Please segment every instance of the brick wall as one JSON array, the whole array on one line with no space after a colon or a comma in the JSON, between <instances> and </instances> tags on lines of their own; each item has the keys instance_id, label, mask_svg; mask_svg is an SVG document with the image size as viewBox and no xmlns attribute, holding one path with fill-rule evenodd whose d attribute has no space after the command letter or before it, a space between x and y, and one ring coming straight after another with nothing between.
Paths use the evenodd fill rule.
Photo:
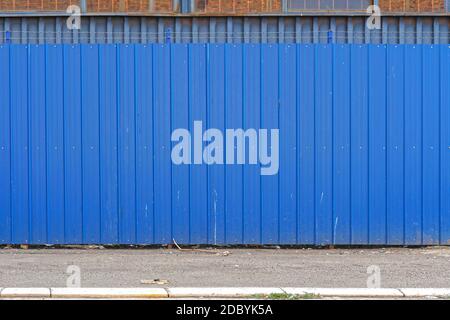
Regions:
<instances>
[{"instance_id":1,"label":"brick wall","mask_svg":"<svg viewBox=\"0 0 450 320\"><path fill-rule=\"evenodd\" d=\"M66 11L67 7L73 4L80 5L80 0L0 0L0 11ZM149 12L150 7L149 0L87 0L87 8L89 12ZM153 6L152 11L157 12L173 12L173 7L172 0L153 0Z\"/></svg>"},{"instance_id":2,"label":"brick wall","mask_svg":"<svg viewBox=\"0 0 450 320\"><path fill-rule=\"evenodd\" d=\"M273 13L282 12L282 0L195 0L196 10L199 13L209 13L213 14L222 13L230 13L239 14L264 12ZM383 12L445 12L445 0L379 0L379 4ZM311 6L311 0L307 0L304 2L300 0L292 7L303 8L319 8L319 4ZM323 1L321 7L332 8L332 2L328 0L329 1ZM355 1L358 5L348 6L352 8L361 6L361 0L348 0L351 1ZM295 11L301 12L301 9ZM363 9L366 7L363 4Z\"/></svg>"},{"instance_id":3,"label":"brick wall","mask_svg":"<svg viewBox=\"0 0 450 320\"><path fill-rule=\"evenodd\" d=\"M78 4L80 0L0 0L0 11L66 11L67 7L73 4Z\"/></svg>"},{"instance_id":4,"label":"brick wall","mask_svg":"<svg viewBox=\"0 0 450 320\"><path fill-rule=\"evenodd\" d=\"M207 14L224 14L269 13L276 13L282 11L282 0L195 0L196 12ZM149 0L87 0L88 12L166 12L173 12L173 0L153 0L153 8L150 8ZM80 0L0 0L0 11L65 11L68 6L72 4L79 4ZM380 6L383 12L445 12L445 0L379 0Z\"/></svg>"},{"instance_id":5,"label":"brick wall","mask_svg":"<svg viewBox=\"0 0 450 320\"><path fill-rule=\"evenodd\" d=\"M276 13L282 11L282 0L196 0L195 3L196 12L201 13L213 13L217 14L224 13L233 13L237 14L254 13L262 13L267 12Z\"/></svg>"},{"instance_id":6,"label":"brick wall","mask_svg":"<svg viewBox=\"0 0 450 320\"><path fill-rule=\"evenodd\" d=\"M445 7L445 0L379 0L379 4L382 11L389 12L444 12L446 8Z\"/></svg>"}]
</instances>

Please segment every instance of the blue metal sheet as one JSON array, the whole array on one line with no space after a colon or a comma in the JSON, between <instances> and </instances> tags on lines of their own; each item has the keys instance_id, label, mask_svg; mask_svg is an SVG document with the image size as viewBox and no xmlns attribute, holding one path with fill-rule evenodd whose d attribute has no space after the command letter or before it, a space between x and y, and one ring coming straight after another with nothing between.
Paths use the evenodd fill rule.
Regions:
<instances>
[{"instance_id":1,"label":"blue metal sheet","mask_svg":"<svg viewBox=\"0 0 450 320\"><path fill-rule=\"evenodd\" d=\"M117 71L118 105L118 166L119 206L119 242L125 244L136 243L136 80L136 73L135 46L129 45L118 46L118 67ZM161 117L162 123L166 124L171 121ZM158 108L167 107L162 104ZM171 177L169 173L166 177ZM162 209L161 212L167 212Z\"/></svg>"},{"instance_id":2,"label":"blue metal sheet","mask_svg":"<svg viewBox=\"0 0 450 320\"><path fill-rule=\"evenodd\" d=\"M65 241L75 243L83 241L83 202L82 173L82 141L82 97L81 76L82 72L81 65L81 47L73 45L65 45L63 49L64 53L64 140L65 147L64 154L64 164L65 176L64 183L65 193L65 225L71 227L65 229ZM107 161L104 167L108 167L111 161Z\"/></svg>"},{"instance_id":3,"label":"blue metal sheet","mask_svg":"<svg viewBox=\"0 0 450 320\"><path fill-rule=\"evenodd\" d=\"M46 89L45 91L46 79L45 64L41 63L45 58L45 46L39 46L29 52L29 99L30 103L29 114L29 130L31 133L29 136L29 146L30 150L29 154L30 162L30 199L31 203L30 214L30 225L32 225L30 237L30 242L40 244L46 243L47 229L46 225L47 219L46 213L47 209L46 198L47 200L46 169Z\"/></svg>"},{"instance_id":4,"label":"blue metal sheet","mask_svg":"<svg viewBox=\"0 0 450 320\"><path fill-rule=\"evenodd\" d=\"M441 107L440 102L439 72L434 72L440 68L440 49L432 46L427 46L423 48L423 76L422 83L423 101L427 103L423 107L422 122L423 120L423 151L423 163L426 164L423 168L423 184L422 188L423 204L423 231L422 229L423 242L434 244L439 244L440 198L439 192L436 192L434 186L439 185L440 175L440 157L439 150L440 128L440 111Z\"/></svg>"},{"instance_id":5,"label":"blue metal sheet","mask_svg":"<svg viewBox=\"0 0 450 320\"><path fill-rule=\"evenodd\" d=\"M65 174L64 171L64 115L64 102L63 77L64 73L63 62L63 51L61 46L53 45L46 45L46 58L45 62L46 70L46 99L47 159L47 241L56 244L64 243L65 225L65 219L64 200L65 196L64 183ZM21 78L17 85L20 89L26 81ZM85 166L86 170L90 170L93 166ZM89 195L85 194L83 195L89 197ZM26 64L22 61L21 63Z\"/></svg>"},{"instance_id":6,"label":"blue metal sheet","mask_svg":"<svg viewBox=\"0 0 450 320\"><path fill-rule=\"evenodd\" d=\"M189 129L189 99L185 99L189 96L189 80L188 57L188 45L182 44L175 44L171 51L171 116L171 128L176 128ZM189 242L189 236L190 232L189 225L189 194L189 166L184 166L172 165L172 205L171 209L173 213L172 215L173 221L178 221L173 226L173 237L179 241L184 243Z\"/></svg>"},{"instance_id":7,"label":"blue metal sheet","mask_svg":"<svg viewBox=\"0 0 450 320\"><path fill-rule=\"evenodd\" d=\"M404 133L405 127L405 71L404 56L406 52L406 47L394 45L387 48L387 86L386 115L387 119L386 123L387 127L386 131L387 139L387 169L386 176L387 180L386 191L387 211L386 221L387 243L402 244L404 240L403 236L405 223L404 219L405 207L405 165L404 161L405 143Z\"/></svg>"},{"instance_id":8,"label":"blue metal sheet","mask_svg":"<svg viewBox=\"0 0 450 320\"><path fill-rule=\"evenodd\" d=\"M297 99L299 102L297 106L298 111L297 122L297 135L299 138L299 149L297 154L298 160L297 159L299 174L297 178L298 188L298 221L297 230L299 243L308 244L312 244L316 243L316 223L315 190L315 173L316 169L315 154L315 93L316 89L315 72L316 59L315 52L315 47L312 45L298 46L297 63Z\"/></svg>"},{"instance_id":9,"label":"blue metal sheet","mask_svg":"<svg viewBox=\"0 0 450 320\"><path fill-rule=\"evenodd\" d=\"M279 83L272 80L279 79L279 67L280 63L279 52L279 46L274 44L263 44L261 47L261 95L261 128L269 130L279 128L279 114L280 106ZM279 175L272 175L274 176L261 177L261 229L262 243L271 244L279 243L279 227L280 211Z\"/></svg>"},{"instance_id":10,"label":"blue metal sheet","mask_svg":"<svg viewBox=\"0 0 450 320\"><path fill-rule=\"evenodd\" d=\"M333 68L333 173L333 216L332 220L333 226L333 242L337 244L345 244L351 242L350 231L351 233L351 215L350 206L351 194L350 190L351 184L349 179L351 166L350 157L350 93L351 95L350 77L341 76L350 72L351 63L350 60L350 53L351 47L339 44L339 48L335 48Z\"/></svg>"},{"instance_id":11,"label":"blue metal sheet","mask_svg":"<svg viewBox=\"0 0 450 320\"><path fill-rule=\"evenodd\" d=\"M440 82L441 86L440 93L440 149L440 215L440 243L446 243L450 235L450 169L445 164L450 162L450 120L450 108L447 107L450 105L450 90L446 90L442 88L448 87L448 83L450 83L450 62L450 51L448 47L442 46L440 49Z\"/></svg>"},{"instance_id":12,"label":"blue metal sheet","mask_svg":"<svg viewBox=\"0 0 450 320\"><path fill-rule=\"evenodd\" d=\"M383 244L387 242L386 233L386 221L387 217L386 202L386 178L387 156L386 143L387 139L386 126L386 113L387 65L386 61L387 51L385 45L377 45L369 48L369 59L370 59L368 83L369 89L369 121L368 125L369 135L368 141L369 149L368 169L369 178L368 192L369 220L369 244Z\"/></svg>"},{"instance_id":13,"label":"blue metal sheet","mask_svg":"<svg viewBox=\"0 0 450 320\"><path fill-rule=\"evenodd\" d=\"M297 167L296 163L297 155L297 141L298 139L296 130L297 106L296 84L297 76L297 52L293 49L296 45L280 45L279 49L280 69L279 87L280 95L279 106L280 130L283 134L280 138L280 169L279 177L280 189L280 203L279 207L280 215L280 237L279 241L282 243L291 244L297 243L297 234L296 230L297 220ZM293 184L293 176L296 180Z\"/></svg>"},{"instance_id":14,"label":"blue metal sheet","mask_svg":"<svg viewBox=\"0 0 450 320\"><path fill-rule=\"evenodd\" d=\"M233 45L226 48L225 73L225 84L226 88L225 97L225 112L224 116L225 122L225 128L243 128L243 52L242 54L243 47L239 45ZM243 170L243 165L226 166L225 181L225 192L226 196L225 209L225 230L226 228L225 242L233 244L238 244L243 243ZM232 156L233 160L237 161L237 154L233 151L234 154L228 154L229 150L225 150L225 157Z\"/></svg>"},{"instance_id":15,"label":"blue metal sheet","mask_svg":"<svg viewBox=\"0 0 450 320\"><path fill-rule=\"evenodd\" d=\"M175 240L182 244L424 245L450 244L449 160L450 154L449 123L450 48L446 45L333 45L269 44L236 44L10 45L0 46L0 67L6 75L0 79L0 244L166 244ZM245 164L237 164L239 149L235 146L221 150L210 148L222 133L223 142L229 141L226 129L279 129L279 168L273 175L261 175L263 164L249 165L251 149L245 151ZM191 164L177 164L172 161L172 134L177 128L192 133ZM269 154L278 154L268 135ZM214 158L218 163L208 165Z\"/></svg>"},{"instance_id":16,"label":"blue metal sheet","mask_svg":"<svg viewBox=\"0 0 450 320\"><path fill-rule=\"evenodd\" d=\"M136 168L136 242L141 243L148 243L153 241L153 237L152 233L147 231L154 229L153 193L154 195L153 180L153 161L153 117L152 113L153 107L153 91L148 88L153 88L152 67L152 50L146 45L141 45L135 47L136 53L135 57L139 64L139 68L136 68ZM105 111L108 112L109 106L105 104ZM111 127L111 136L114 136L115 133ZM110 154L115 155L112 149ZM110 198L114 199L114 195Z\"/></svg>"},{"instance_id":17,"label":"blue metal sheet","mask_svg":"<svg viewBox=\"0 0 450 320\"><path fill-rule=\"evenodd\" d=\"M12 46L10 52L10 110L11 168L11 220L12 224L11 231L12 243L29 243L29 211L30 207L29 200L29 176L28 143L29 134L28 127L28 55L28 51L26 46L17 45L19 46ZM6 102L1 104L7 106Z\"/></svg>"},{"instance_id":18,"label":"blue metal sheet","mask_svg":"<svg viewBox=\"0 0 450 320\"><path fill-rule=\"evenodd\" d=\"M315 161L316 165L315 176L315 189L316 227L315 239L317 243L328 244L332 244L332 203L333 199L332 180L332 132L332 120L333 108L332 97L333 91L332 84L333 80L332 69L333 65L332 60L332 46L328 45L315 46L315 55L318 62L315 66L315 143Z\"/></svg>"},{"instance_id":19,"label":"blue metal sheet","mask_svg":"<svg viewBox=\"0 0 450 320\"><path fill-rule=\"evenodd\" d=\"M100 201L100 172L99 165L100 161L99 150L100 149L99 126L99 47L95 45L86 45L81 48L81 117L82 171L82 178L83 234L83 241L86 243L99 243L101 238L100 219L101 210ZM133 100L127 97L127 106L134 107ZM136 201L129 199L128 194L123 201L130 201L134 204ZM126 226L127 230L133 230L127 224ZM129 83L134 89L134 82ZM128 70L127 74L134 75ZM126 115L121 118L125 121ZM131 163L128 167L132 170Z\"/></svg>"},{"instance_id":20,"label":"blue metal sheet","mask_svg":"<svg viewBox=\"0 0 450 320\"><path fill-rule=\"evenodd\" d=\"M154 230L155 235L154 240L157 243L172 243L172 195L171 191L172 185L171 142L171 116L172 112L171 103L172 80L171 75L171 46L167 45L151 46L153 47L153 79L154 101L153 105L154 129L154 212L155 221ZM119 179L119 187L122 188L122 184Z\"/></svg>"},{"instance_id":21,"label":"blue metal sheet","mask_svg":"<svg viewBox=\"0 0 450 320\"><path fill-rule=\"evenodd\" d=\"M261 51L259 45L243 46L243 90L244 94L243 99L243 130L253 128L257 130L260 128L261 110L260 108L261 104ZM256 166L244 166L243 171L243 242L253 244L260 243L261 239L261 196L260 191L261 185L260 168Z\"/></svg>"},{"instance_id":22,"label":"blue metal sheet","mask_svg":"<svg viewBox=\"0 0 450 320\"><path fill-rule=\"evenodd\" d=\"M119 190L118 181L118 93L117 85L118 63L118 55L116 46L110 45L100 45L99 50L99 110L100 164L100 208L100 217L101 243L119 243L119 209L118 194ZM79 118L74 114L76 126L74 128L74 138L76 145L80 145L81 134L77 131L80 126ZM79 152L74 153L75 159L73 170L74 179L77 179L76 173L81 163L81 157ZM82 210L80 205L77 209L77 225L81 225L78 219L82 216ZM142 104L142 109L153 100L147 99ZM141 227L147 227L146 221L139 220ZM79 88L79 82L74 82L75 88ZM81 193L81 189L76 189L77 192ZM136 188L140 188L138 183ZM146 90L146 93L152 91ZM82 201L77 200L79 204ZM146 241L151 240L147 238Z\"/></svg>"},{"instance_id":23,"label":"blue metal sheet","mask_svg":"<svg viewBox=\"0 0 450 320\"><path fill-rule=\"evenodd\" d=\"M188 46L189 55L188 59L189 63L189 97L188 101L189 105L189 129L192 133L194 129L193 119L201 122L206 125L208 113L207 111L209 102L208 95L208 83L209 79L208 68L208 49L206 45ZM190 176L189 193L190 212L189 231L190 229L189 239L190 243L208 243L208 185L208 169L206 164L196 164L191 166L189 172ZM193 162L196 163L196 158Z\"/></svg>"},{"instance_id":24,"label":"blue metal sheet","mask_svg":"<svg viewBox=\"0 0 450 320\"><path fill-rule=\"evenodd\" d=\"M10 113L11 105L10 92L11 88L10 77L10 46L1 45L0 48L0 68L6 76L0 77L0 99L1 103L0 118L0 168L1 172L0 177L0 202L1 206L0 211L0 242L5 243L12 242L11 232L12 228L11 221L11 202L12 198L11 187L11 129L10 125L11 121Z\"/></svg>"},{"instance_id":25,"label":"blue metal sheet","mask_svg":"<svg viewBox=\"0 0 450 320\"><path fill-rule=\"evenodd\" d=\"M369 73L368 71L370 62L368 58L369 46L361 45L356 45L351 48L351 64L350 79L351 77L350 126L351 133L350 137L351 153L350 184L351 206L350 210L351 214L351 239L352 243L368 243L369 222L368 219L368 199L369 195L368 180L369 175L368 172L368 122L369 118L368 107L369 98L368 93L369 89L368 78Z\"/></svg>"},{"instance_id":26,"label":"blue metal sheet","mask_svg":"<svg viewBox=\"0 0 450 320\"><path fill-rule=\"evenodd\" d=\"M208 49L207 65L208 71L207 83L208 89L207 122L204 124L206 128L213 128L224 133L226 112L225 107L225 45L210 45ZM222 165L213 165L207 167L208 173L208 185L207 189L208 201L208 242L213 244L224 243L225 241L225 178L226 167ZM213 154L204 148L204 162L209 163L213 162ZM213 142L214 137L206 136L207 143ZM219 159L222 156L218 155Z\"/></svg>"},{"instance_id":27,"label":"blue metal sheet","mask_svg":"<svg viewBox=\"0 0 450 320\"><path fill-rule=\"evenodd\" d=\"M422 243L423 211L422 197L423 169L425 166L422 161L423 159L422 149L423 121L423 102L422 91L423 77L422 73L423 71L422 48L425 46L413 46L407 48L405 55L404 67L405 73L405 88L404 92L405 100L404 109L405 127L404 132L405 150L404 154L405 174L405 207L404 209L405 221L404 242L419 245Z\"/></svg>"}]
</instances>

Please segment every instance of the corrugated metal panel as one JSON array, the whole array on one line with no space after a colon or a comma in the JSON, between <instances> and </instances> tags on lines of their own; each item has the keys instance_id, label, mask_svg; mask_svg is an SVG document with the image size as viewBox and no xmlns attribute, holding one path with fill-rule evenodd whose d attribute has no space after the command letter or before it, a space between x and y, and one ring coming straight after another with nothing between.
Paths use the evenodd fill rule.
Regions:
<instances>
[{"instance_id":1,"label":"corrugated metal panel","mask_svg":"<svg viewBox=\"0 0 450 320\"><path fill-rule=\"evenodd\" d=\"M0 42L43 44L45 43L203 43L350 43L397 44L412 44L416 43L441 44L450 43L450 16L383 16L381 30L370 30L366 28L366 16L295 16L273 17L148 17L88 16L82 18L82 30L67 30L66 25L66 17L0 17Z\"/></svg>"},{"instance_id":2,"label":"corrugated metal panel","mask_svg":"<svg viewBox=\"0 0 450 320\"><path fill-rule=\"evenodd\" d=\"M159 244L171 242L205 244L388 244L395 245L450 244L450 91L450 47L446 45L218 45L145 45L0 45L0 68L5 76L0 77L0 243L65 244ZM194 121L203 121L202 129L280 129L279 170L275 175L261 176L261 165L206 165L208 156L195 165L175 165L171 160L171 133L178 128L194 130ZM276 149L273 143L272 154L276 159Z\"/></svg>"}]
</instances>

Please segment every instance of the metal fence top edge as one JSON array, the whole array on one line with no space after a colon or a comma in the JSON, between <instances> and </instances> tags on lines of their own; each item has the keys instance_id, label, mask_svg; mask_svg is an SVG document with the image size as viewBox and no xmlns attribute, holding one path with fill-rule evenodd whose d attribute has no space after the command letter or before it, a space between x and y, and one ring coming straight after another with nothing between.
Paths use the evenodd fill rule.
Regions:
<instances>
[{"instance_id":1,"label":"metal fence top edge","mask_svg":"<svg viewBox=\"0 0 450 320\"><path fill-rule=\"evenodd\" d=\"M298 17L367 17L371 15L365 12L327 12L305 11L307 12L277 13L261 13L231 14L227 13L221 14L196 14L166 13L134 13L130 12L126 13L83 13L82 16L89 17L120 17L124 18L128 17L171 18L244 18L248 17L250 18L267 17L271 18L282 17L289 17L293 18ZM0 18L28 18L67 17L71 15L63 12L0 12ZM381 16L388 17L450 17L450 12L383 12Z\"/></svg>"},{"instance_id":2,"label":"metal fence top edge","mask_svg":"<svg viewBox=\"0 0 450 320\"><path fill-rule=\"evenodd\" d=\"M341 48L346 47L357 47L386 48L409 47L407 48L424 47L428 48L439 47L445 47L450 48L450 44L377 44L369 43L365 44L343 43L310 43L306 44L302 43L144 43L113 43L109 44L101 43L95 43L91 44L87 43L69 44L64 43L58 44L51 43L35 44L0 43L0 48L16 47L27 48L32 48L43 47L47 48L51 47L78 48L91 48L114 47L121 47L126 48L130 47L135 48L157 47L161 48L170 47L180 48L197 47L210 48L212 47L219 48L223 47L228 48L235 48L239 47L250 48L264 47L262 48L281 47L283 48L298 47L330 48L337 47Z\"/></svg>"}]
</instances>

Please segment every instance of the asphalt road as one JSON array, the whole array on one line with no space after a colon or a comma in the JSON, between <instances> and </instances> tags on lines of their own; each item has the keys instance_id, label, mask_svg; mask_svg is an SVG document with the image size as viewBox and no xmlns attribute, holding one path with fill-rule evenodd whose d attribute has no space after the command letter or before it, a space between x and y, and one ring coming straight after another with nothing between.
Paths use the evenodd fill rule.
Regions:
<instances>
[{"instance_id":1,"label":"asphalt road","mask_svg":"<svg viewBox=\"0 0 450 320\"><path fill-rule=\"evenodd\" d=\"M65 287L68 276L67 269L71 264L79 267L82 287L229 287L245 286L270 287L276 286L307 287L366 287L368 278L367 269L370 265L379 267L382 287L450 287L450 248L431 248L341 249L238 249L221 248L208 251L180 251L176 249L33 249L26 250L5 248L0 248L0 287ZM159 284L150 284L155 279L164 280Z\"/></svg>"}]
</instances>

